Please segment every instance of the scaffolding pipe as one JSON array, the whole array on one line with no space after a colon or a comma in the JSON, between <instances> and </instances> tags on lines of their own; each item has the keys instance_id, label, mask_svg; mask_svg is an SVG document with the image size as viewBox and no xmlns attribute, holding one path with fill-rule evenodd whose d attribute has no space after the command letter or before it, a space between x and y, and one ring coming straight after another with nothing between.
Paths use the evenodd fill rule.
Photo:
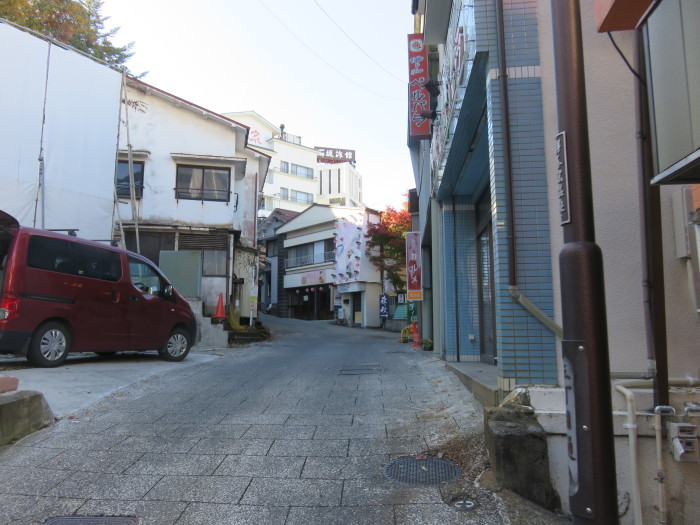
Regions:
<instances>
[{"instance_id":1,"label":"scaffolding pipe","mask_svg":"<svg viewBox=\"0 0 700 525\"><path fill-rule=\"evenodd\" d=\"M138 219L136 209L136 197L134 177L133 166L133 158L132 145L130 141L130 136L128 112L128 104L126 86L126 72L124 68L122 71L122 84L123 100L125 111L125 126L127 139L128 161L130 195L130 201L133 221L134 223L136 247L136 252L140 254L140 242L138 224Z\"/></svg>"}]
</instances>

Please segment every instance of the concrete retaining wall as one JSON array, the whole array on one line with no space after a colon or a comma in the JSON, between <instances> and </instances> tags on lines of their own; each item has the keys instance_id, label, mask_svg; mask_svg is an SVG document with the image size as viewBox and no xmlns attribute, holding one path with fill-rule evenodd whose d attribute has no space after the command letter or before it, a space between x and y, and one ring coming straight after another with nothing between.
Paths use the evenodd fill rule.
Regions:
<instances>
[{"instance_id":1,"label":"concrete retaining wall","mask_svg":"<svg viewBox=\"0 0 700 525\"><path fill-rule=\"evenodd\" d=\"M53 424L55 418L43 395L39 392L33 391L17 391L0 394L0 446L8 444L49 425Z\"/></svg>"}]
</instances>

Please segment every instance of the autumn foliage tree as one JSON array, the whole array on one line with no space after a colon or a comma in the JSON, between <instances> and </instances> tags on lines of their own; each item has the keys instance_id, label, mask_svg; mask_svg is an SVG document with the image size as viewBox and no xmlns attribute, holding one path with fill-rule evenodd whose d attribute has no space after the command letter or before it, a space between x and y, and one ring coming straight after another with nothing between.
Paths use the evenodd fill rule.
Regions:
<instances>
[{"instance_id":1,"label":"autumn foliage tree","mask_svg":"<svg viewBox=\"0 0 700 525\"><path fill-rule=\"evenodd\" d=\"M369 258L382 272L384 278L390 281L396 290L404 289L405 285L404 277L406 264L405 257L405 235L411 228L411 218L408 208L407 200L398 211L389 205L380 215L380 221L375 224L369 224L367 234L366 252Z\"/></svg>"},{"instance_id":2,"label":"autumn foliage tree","mask_svg":"<svg viewBox=\"0 0 700 525\"><path fill-rule=\"evenodd\" d=\"M103 3L99 0L0 0L0 17L69 45L110 65L122 67L133 54L131 50L133 43L123 46L116 46L110 41L119 29L104 30L106 18L99 13Z\"/></svg>"}]
</instances>

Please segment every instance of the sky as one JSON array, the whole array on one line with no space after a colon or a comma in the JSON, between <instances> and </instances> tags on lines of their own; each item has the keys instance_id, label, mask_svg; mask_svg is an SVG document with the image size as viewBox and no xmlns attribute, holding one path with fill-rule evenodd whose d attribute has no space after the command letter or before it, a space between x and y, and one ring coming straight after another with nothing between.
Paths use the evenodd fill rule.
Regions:
<instances>
[{"instance_id":1,"label":"sky","mask_svg":"<svg viewBox=\"0 0 700 525\"><path fill-rule=\"evenodd\" d=\"M134 41L134 55L126 64L133 74L147 73L142 80L158 88L210 110L220 113L253 110L275 125L285 124L285 132L300 136L304 145L356 150L357 171L363 176L363 199L368 206L382 211L388 205L398 207L405 199L405 193L415 186L407 144L407 36L413 29L410 0L192 0L105 0L101 9L106 29L120 28L111 41L118 46Z\"/></svg>"}]
</instances>

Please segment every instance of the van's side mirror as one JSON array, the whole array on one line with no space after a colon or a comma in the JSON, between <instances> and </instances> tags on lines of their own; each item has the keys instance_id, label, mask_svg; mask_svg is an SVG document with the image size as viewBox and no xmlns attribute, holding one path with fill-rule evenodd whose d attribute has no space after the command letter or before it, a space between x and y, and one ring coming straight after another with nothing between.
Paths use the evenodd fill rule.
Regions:
<instances>
[{"instance_id":1,"label":"van's side mirror","mask_svg":"<svg viewBox=\"0 0 700 525\"><path fill-rule=\"evenodd\" d=\"M165 298L172 299L174 296L174 288L172 284L169 284L164 288L163 295Z\"/></svg>"}]
</instances>

